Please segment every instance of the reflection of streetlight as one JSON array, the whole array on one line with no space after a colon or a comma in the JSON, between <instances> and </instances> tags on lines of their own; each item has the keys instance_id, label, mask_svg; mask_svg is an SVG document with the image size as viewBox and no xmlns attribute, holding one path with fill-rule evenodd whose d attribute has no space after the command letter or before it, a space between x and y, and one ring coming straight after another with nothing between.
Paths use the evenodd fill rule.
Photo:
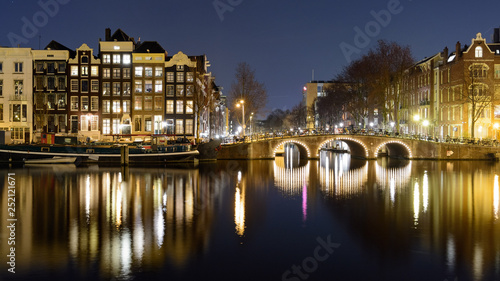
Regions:
<instances>
[{"instance_id":1,"label":"reflection of streetlight","mask_svg":"<svg viewBox=\"0 0 500 281\"><path fill-rule=\"evenodd\" d=\"M339 125L340 127L344 127L344 123L341 122Z\"/></svg>"},{"instance_id":2,"label":"reflection of streetlight","mask_svg":"<svg viewBox=\"0 0 500 281\"><path fill-rule=\"evenodd\" d=\"M369 125L371 127L373 127L374 123L372 122L370 122Z\"/></svg>"},{"instance_id":3,"label":"reflection of streetlight","mask_svg":"<svg viewBox=\"0 0 500 281\"><path fill-rule=\"evenodd\" d=\"M423 126L426 127L429 125L429 121L428 120L424 120L422 123Z\"/></svg>"},{"instance_id":4,"label":"reflection of streetlight","mask_svg":"<svg viewBox=\"0 0 500 281\"><path fill-rule=\"evenodd\" d=\"M414 121L418 122L420 120L420 116L417 114L415 114L413 118L414 120Z\"/></svg>"},{"instance_id":5,"label":"reflection of streetlight","mask_svg":"<svg viewBox=\"0 0 500 281\"><path fill-rule=\"evenodd\" d=\"M246 127L245 122L244 103L244 100L240 100L236 105L238 107L242 106L242 122L243 132L243 136L245 136L245 131Z\"/></svg>"}]
</instances>

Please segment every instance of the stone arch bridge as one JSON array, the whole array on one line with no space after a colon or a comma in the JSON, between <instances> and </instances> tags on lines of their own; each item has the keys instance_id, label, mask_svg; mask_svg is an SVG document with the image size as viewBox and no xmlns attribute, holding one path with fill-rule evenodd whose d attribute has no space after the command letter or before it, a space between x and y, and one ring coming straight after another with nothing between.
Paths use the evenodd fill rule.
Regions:
<instances>
[{"instance_id":1,"label":"stone arch bridge","mask_svg":"<svg viewBox=\"0 0 500 281\"><path fill-rule=\"evenodd\" d=\"M224 145L218 154L217 159L274 159L276 155L285 144L292 143L296 145L300 152L301 158L314 159L319 158L319 152L321 148L325 147L327 143L334 141L341 141L347 144L349 148L351 156L364 159L376 159L383 150L390 157L410 159L459 160L490 160L498 157L500 150L498 147L493 147L474 145L443 143L410 139L396 138L381 136L353 135L312 135L310 136L300 136L268 139L250 142L240 143L228 145Z\"/></svg>"}]
</instances>

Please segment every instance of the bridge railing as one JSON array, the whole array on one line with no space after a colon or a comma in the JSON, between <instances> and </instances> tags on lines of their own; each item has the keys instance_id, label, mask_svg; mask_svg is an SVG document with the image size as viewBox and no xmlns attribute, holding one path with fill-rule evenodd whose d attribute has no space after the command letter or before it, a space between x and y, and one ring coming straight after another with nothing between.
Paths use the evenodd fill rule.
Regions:
<instances>
[{"instance_id":1,"label":"bridge railing","mask_svg":"<svg viewBox=\"0 0 500 281\"><path fill-rule=\"evenodd\" d=\"M452 138L448 136L444 138L422 134L401 134L392 132L382 131L377 132L373 131L360 132L352 131L344 133L328 133L322 132L303 134L277 133L271 134L253 134L249 136L241 137L226 138L223 144L248 143L259 141L273 140L294 137L323 136L331 136L354 135L367 136L382 137L415 140L430 142L443 143L470 145L489 146L496 147L500 146L500 142L495 139L458 137Z\"/></svg>"}]
</instances>

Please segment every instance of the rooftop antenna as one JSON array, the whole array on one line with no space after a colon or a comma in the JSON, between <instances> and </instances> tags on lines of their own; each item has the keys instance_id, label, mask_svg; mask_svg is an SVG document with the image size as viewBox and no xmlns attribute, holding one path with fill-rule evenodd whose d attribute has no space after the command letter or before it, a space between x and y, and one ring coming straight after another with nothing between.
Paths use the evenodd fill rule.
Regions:
<instances>
[{"instance_id":1,"label":"rooftop antenna","mask_svg":"<svg viewBox=\"0 0 500 281\"><path fill-rule=\"evenodd\" d=\"M312 69L312 81L314 81L314 69Z\"/></svg>"}]
</instances>

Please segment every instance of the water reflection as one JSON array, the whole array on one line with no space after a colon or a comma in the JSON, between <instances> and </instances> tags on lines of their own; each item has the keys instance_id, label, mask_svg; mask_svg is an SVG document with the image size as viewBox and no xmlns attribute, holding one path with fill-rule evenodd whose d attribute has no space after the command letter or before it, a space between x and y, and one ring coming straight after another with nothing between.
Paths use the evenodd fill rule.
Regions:
<instances>
[{"instance_id":1,"label":"water reflection","mask_svg":"<svg viewBox=\"0 0 500 281\"><path fill-rule=\"evenodd\" d=\"M320 160L319 179L321 190L324 193L329 196L344 198L348 198L358 194L365 190L368 178L368 166L366 161L362 161L362 165L351 163L351 158L349 154L339 154L327 151L322 151L320 154Z\"/></svg>"},{"instance_id":2,"label":"water reflection","mask_svg":"<svg viewBox=\"0 0 500 281\"><path fill-rule=\"evenodd\" d=\"M18 248L18 265L26 268L35 267L54 265L54 258L61 265L65 263L65 252L69 255L70 261L78 265L79 269L85 272L97 266L103 278L116 277L126 279L130 278L134 269L145 265L154 267L162 265L165 259L170 260L175 267L182 268L201 249L205 248L213 218L213 204L217 198L212 196L220 186L215 186L213 179L201 179L198 169L186 170L172 170L136 169L125 177L120 169L99 173L85 172L59 178L49 170L33 170L28 174L18 173L19 207L22 211L17 213L24 226L18 229L18 239L23 241ZM51 261L41 258L40 254L44 256L50 253ZM2 218L8 208L2 208ZM3 219L0 226L5 227ZM55 224L54 228L47 227Z\"/></svg>"},{"instance_id":3,"label":"water reflection","mask_svg":"<svg viewBox=\"0 0 500 281\"><path fill-rule=\"evenodd\" d=\"M498 280L500 276L500 230L499 217L500 191L499 164L474 162L395 161L388 159L373 161L359 161L346 155L328 152L318 161L287 162L285 156L272 161L247 161L228 166L223 162L206 167L183 169L77 169L70 173L58 174L51 169L41 168L17 171L19 227L17 231L18 247L18 267L26 269L27 280L50 275L54 272L70 273L82 279L148 279L142 273L161 272L161 277L176 280L201 280L208 269L220 280L272 280L290 266L309 256L316 245L297 247L300 243L314 243L319 233L331 234L342 246L333 257L334 266L323 266L311 279L326 280L333 275L346 280L370 279L377 274L384 280L406 280L402 275L418 280L428 277L434 280ZM7 194L4 187L0 192L0 228L6 229ZM365 273L351 270L359 261L363 262ZM0 183L5 186L5 175L0 175Z\"/></svg>"}]
</instances>

